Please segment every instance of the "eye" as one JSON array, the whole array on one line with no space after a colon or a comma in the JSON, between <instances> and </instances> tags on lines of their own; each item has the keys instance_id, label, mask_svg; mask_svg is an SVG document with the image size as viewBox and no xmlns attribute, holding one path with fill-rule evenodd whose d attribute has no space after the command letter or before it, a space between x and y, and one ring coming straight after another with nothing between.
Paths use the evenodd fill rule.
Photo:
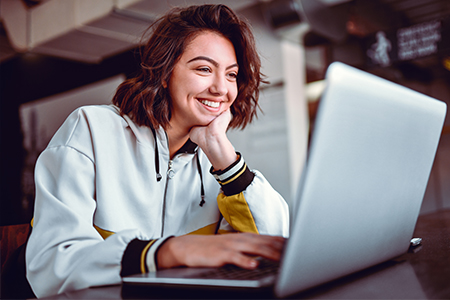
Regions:
<instances>
[{"instance_id":1,"label":"eye","mask_svg":"<svg viewBox=\"0 0 450 300\"><path fill-rule=\"evenodd\" d=\"M206 73L210 73L213 71L208 67L200 67L195 70Z\"/></svg>"},{"instance_id":2,"label":"eye","mask_svg":"<svg viewBox=\"0 0 450 300\"><path fill-rule=\"evenodd\" d=\"M226 75L231 79L236 80L237 78L237 72L231 72Z\"/></svg>"}]
</instances>

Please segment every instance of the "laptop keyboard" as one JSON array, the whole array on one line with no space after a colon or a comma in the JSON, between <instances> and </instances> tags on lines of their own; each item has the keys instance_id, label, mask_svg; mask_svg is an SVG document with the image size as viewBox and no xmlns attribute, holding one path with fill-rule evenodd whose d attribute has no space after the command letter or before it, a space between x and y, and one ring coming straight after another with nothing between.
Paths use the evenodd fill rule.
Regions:
<instances>
[{"instance_id":1,"label":"laptop keyboard","mask_svg":"<svg viewBox=\"0 0 450 300\"><path fill-rule=\"evenodd\" d=\"M234 265L226 265L222 267L204 273L199 277L204 278L224 279L233 280L256 280L264 277L271 274L277 274L279 267L279 262L269 260L265 259L261 259L257 268L250 270L241 268Z\"/></svg>"}]
</instances>

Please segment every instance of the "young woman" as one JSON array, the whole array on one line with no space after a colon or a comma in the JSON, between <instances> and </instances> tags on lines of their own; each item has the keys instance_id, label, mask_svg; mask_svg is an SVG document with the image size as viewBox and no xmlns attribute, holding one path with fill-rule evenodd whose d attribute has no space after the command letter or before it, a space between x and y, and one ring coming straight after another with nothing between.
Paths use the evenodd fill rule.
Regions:
<instances>
[{"instance_id":1,"label":"young woman","mask_svg":"<svg viewBox=\"0 0 450 300\"><path fill-rule=\"evenodd\" d=\"M255 255L277 260L288 232L288 209L286 203L259 172L248 168L242 156L235 151L226 134L228 128L244 128L256 114L259 84L261 80L260 63L249 26L224 5L204 5L172 10L154 24L152 34L142 53L142 69L139 75L122 83L113 100L114 105L81 107L70 115L36 163L36 201L33 229L28 243L26 256L28 281L38 297L99 285L121 283L121 276L179 266L219 266L229 263L246 268L256 268Z\"/></svg>"}]
</instances>

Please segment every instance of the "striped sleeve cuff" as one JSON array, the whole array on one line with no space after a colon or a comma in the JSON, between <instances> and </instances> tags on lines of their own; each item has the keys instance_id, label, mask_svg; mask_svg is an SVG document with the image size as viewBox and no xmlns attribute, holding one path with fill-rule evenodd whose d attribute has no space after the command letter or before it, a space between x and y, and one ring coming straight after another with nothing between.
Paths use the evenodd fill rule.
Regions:
<instances>
[{"instance_id":1,"label":"striped sleeve cuff","mask_svg":"<svg viewBox=\"0 0 450 300\"><path fill-rule=\"evenodd\" d=\"M147 253L153 244L159 240L142 241L144 240L134 239L128 245L124 252L121 263L122 267L120 275L123 277L129 275L148 272L148 268L146 262Z\"/></svg>"},{"instance_id":2,"label":"striped sleeve cuff","mask_svg":"<svg viewBox=\"0 0 450 300\"><path fill-rule=\"evenodd\" d=\"M223 193L227 196L238 194L245 190L251 183L255 175L250 170L247 166L241 154L237 152L238 160L224 170L215 171L211 168L210 172L220 184L222 188Z\"/></svg>"},{"instance_id":3,"label":"striped sleeve cuff","mask_svg":"<svg viewBox=\"0 0 450 300\"><path fill-rule=\"evenodd\" d=\"M167 237L161 238L159 239L152 245L147 253L146 262L147 268L148 266L148 272L155 272L158 268L156 256L161 245L165 243L168 239L172 238L174 236L169 236Z\"/></svg>"},{"instance_id":4,"label":"striped sleeve cuff","mask_svg":"<svg viewBox=\"0 0 450 300\"><path fill-rule=\"evenodd\" d=\"M142 273L155 272L157 268L156 254L160 246L172 236L162 238L153 240L143 240L135 239L130 242L124 252L121 263L122 267L120 275L125 276Z\"/></svg>"}]
</instances>

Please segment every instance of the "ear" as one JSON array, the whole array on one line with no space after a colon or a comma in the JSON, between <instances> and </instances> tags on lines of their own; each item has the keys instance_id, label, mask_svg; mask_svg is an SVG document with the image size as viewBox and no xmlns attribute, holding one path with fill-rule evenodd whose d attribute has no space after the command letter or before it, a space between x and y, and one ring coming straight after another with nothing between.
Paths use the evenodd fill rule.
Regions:
<instances>
[{"instance_id":1,"label":"ear","mask_svg":"<svg viewBox=\"0 0 450 300\"><path fill-rule=\"evenodd\" d=\"M168 86L166 81L164 80L163 79L162 84L163 88L167 88L167 86Z\"/></svg>"}]
</instances>

